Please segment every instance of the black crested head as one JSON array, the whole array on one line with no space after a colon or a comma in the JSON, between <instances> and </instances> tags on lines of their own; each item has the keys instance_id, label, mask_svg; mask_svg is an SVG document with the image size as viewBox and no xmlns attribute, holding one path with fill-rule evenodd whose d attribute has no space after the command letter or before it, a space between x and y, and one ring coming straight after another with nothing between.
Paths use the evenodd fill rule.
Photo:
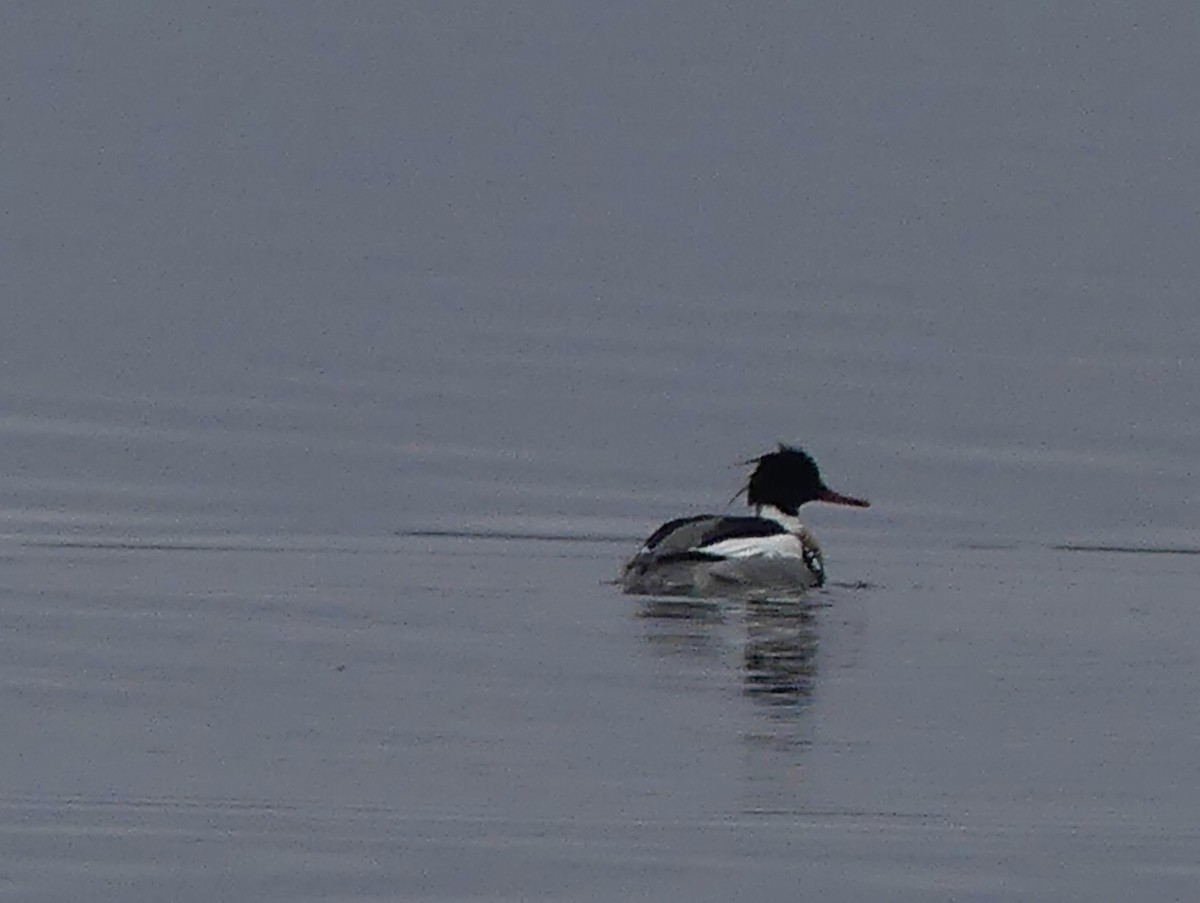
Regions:
<instances>
[{"instance_id":1,"label":"black crested head","mask_svg":"<svg viewBox=\"0 0 1200 903\"><path fill-rule=\"evenodd\" d=\"M766 505L771 505L789 515L796 516L800 506L817 498L823 485L817 464L811 456L801 449L781 444L778 451L772 452L751 461L757 465L750 477L746 488L748 504L756 508Z\"/></svg>"},{"instance_id":2,"label":"black crested head","mask_svg":"<svg viewBox=\"0 0 1200 903\"><path fill-rule=\"evenodd\" d=\"M747 462L756 465L746 486L747 502L752 507L772 506L789 515L797 516L800 505L817 500L838 504L867 508L869 502L837 493L825 486L815 461L805 450L781 444L778 450Z\"/></svg>"}]
</instances>

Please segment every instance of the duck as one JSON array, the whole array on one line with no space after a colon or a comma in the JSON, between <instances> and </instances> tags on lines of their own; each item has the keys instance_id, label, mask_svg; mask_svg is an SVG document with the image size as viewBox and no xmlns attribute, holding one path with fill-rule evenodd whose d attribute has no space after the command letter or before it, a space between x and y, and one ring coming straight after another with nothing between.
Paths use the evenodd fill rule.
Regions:
<instances>
[{"instance_id":1,"label":"duck","mask_svg":"<svg viewBox=\"0 0 1200 903\"><path fill-rule=\"evenodd\" d=\"M755 466L745 485L733 498L745 494L747 505L753 509L753 515L695 515L670 520L656 529L623 567L618 582L626 594L714 596L757 590L803 591L825 585L826 573L821 549L813 533L799 519L799 507L813 501L860 508L870 507L867 500L839 493L826 486L815 459L802 448L779 443L778 449L742 463Z\"/></svg>"}]
</instances>

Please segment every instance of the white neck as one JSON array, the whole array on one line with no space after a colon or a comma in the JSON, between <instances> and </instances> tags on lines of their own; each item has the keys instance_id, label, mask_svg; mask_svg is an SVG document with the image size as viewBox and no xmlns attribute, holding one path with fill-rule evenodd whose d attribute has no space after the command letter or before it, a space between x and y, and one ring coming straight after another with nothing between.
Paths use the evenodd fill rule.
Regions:
<instances>
[{"instance_id":1,"label":"white neck","mask_svg":"<svg viewBox=\"0 0 1200 903\"><path fill-rule=\"evenodd\" d=\"M790 515L770 505L764 505L757 508L757 516L774 521L778 523L791 533L797 533L803 530L804 526L797 516Z\"/></svg>"}]
</instances>

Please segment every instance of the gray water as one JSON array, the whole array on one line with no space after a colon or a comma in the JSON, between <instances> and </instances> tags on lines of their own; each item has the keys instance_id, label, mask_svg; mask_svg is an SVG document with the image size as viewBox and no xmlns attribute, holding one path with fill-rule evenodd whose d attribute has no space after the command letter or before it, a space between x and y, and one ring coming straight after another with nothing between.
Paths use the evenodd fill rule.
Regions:
<instances>
[{"instance_id":1,"label":"gray water","mask_svg":"<svg viewBox=\"0 0 1200 903\"><path fill-rule=\"evenodd\" d=\"M0 14L2 114L0 402L0 895L25 900L547 899L1193 900L1200 885L1200 705L1197 504L1200 194L1196 100L1200 14L1186 3L842 5L361 3L357 4L9 3ZM631 599L609 583L640 539L667 517L726 509L750 458L782 439L809 447L834 488L873 500L869 511L808 508L833 584L799 604Z\"/></svg>"}]
</instances>

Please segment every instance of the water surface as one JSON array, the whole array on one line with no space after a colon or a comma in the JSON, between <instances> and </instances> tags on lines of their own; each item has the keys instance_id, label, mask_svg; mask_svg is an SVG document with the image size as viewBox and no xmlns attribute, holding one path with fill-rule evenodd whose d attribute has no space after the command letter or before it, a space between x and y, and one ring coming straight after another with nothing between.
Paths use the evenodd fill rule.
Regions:
<instances>
[{"instance_id":1,"label":"water surface","mask_svg":"<svg viewBox=\"0 0 1200 903\"><path fill-rule=\"evenodd\" d=\"M579 899L1065 900L1190 899L1197 882L1197 492L1196 123L1186 115L1199 21L1182 3L1143 16L1114 2L1080 12L1021 2L996 10L767 7L752 14L717 4L562 4L549 13L448 3L314 8L52 3L3 13L6 148L0 277L8 312L0 338L0 696L3 700L0 888L19 900ZM825 548L832 584L799 603L635 599L610 583L639 541L666 518L728 508L747 459L781 440L808 446L835 488L872 499L871 510L805 509Z\"/></svg>"}]
</instances>

